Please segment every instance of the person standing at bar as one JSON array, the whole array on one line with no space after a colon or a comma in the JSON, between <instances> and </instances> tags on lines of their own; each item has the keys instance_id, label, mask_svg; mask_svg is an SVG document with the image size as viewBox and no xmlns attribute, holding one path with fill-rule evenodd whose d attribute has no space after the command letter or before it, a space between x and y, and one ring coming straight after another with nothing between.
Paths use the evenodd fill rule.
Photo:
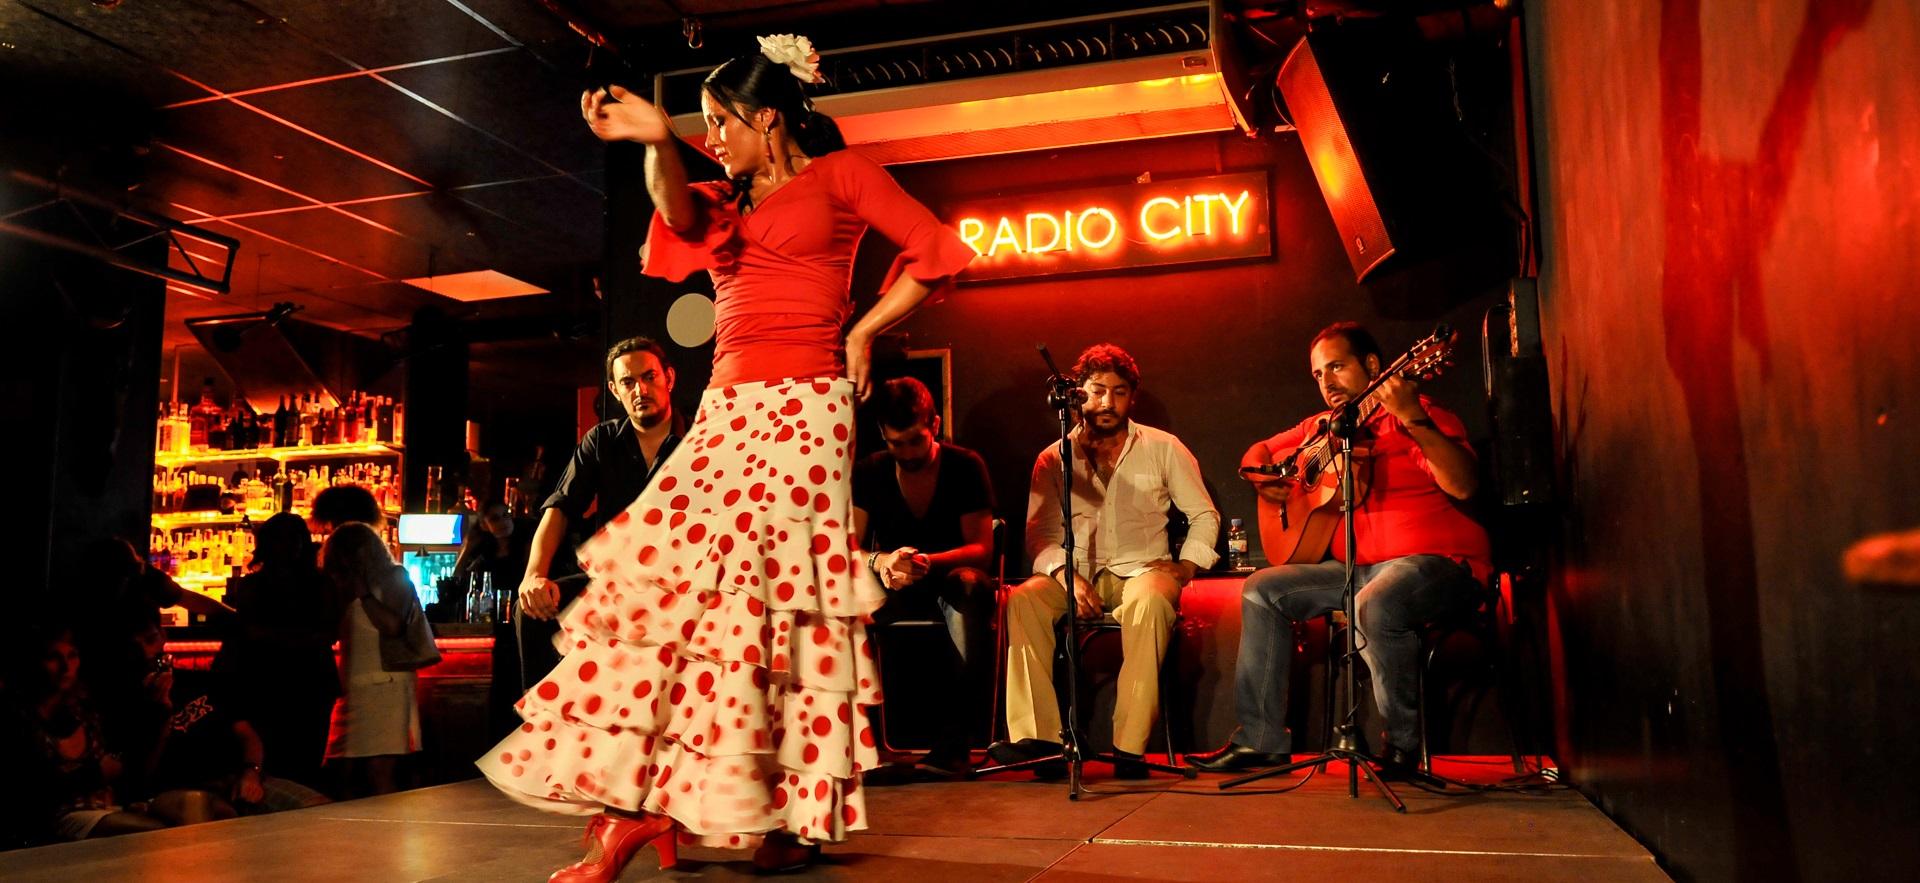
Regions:
<instances>
[{"instance_id":1,"label":"person standing at bar","mask_svg":"<svg viewBox=\"0 0 1920 883\"><path fill-rule=\"evenodd\" d=\"M616 343L606 354L606 387L623 408L624 416L595 425L582 438L551 495L544 501L519 588L520 613L514 624L520 651L522 691L530 689L556 667L560 657L554 646L559 608L579 595L588 583L583 574L557 580L550 578L561 545L575 526L584 535L591 535L638 497L658 468L680 442L682 430L674 418L671 396L676 376L663 347L646 337L632 337Z\"/></svg>"},{"instance_id":2,"label":"person standing at bar","mask_svg":"<svg viewBox=\"0 0 1920 883\"><path fill-rule=\"evenodd\" d=\"M564 662L520 702L525 724L478 764L508 795L550 811L592 815L586 857L552 876L555 881L612 881L635 852L651 842L669 867L680 830L712 846L755 849L754 864L764 870L804 867L826 842L868 825L859 774L878 762L862 709L879 699L863 621L886 597L862 559L850 526L853 410L868 391L870 343L971 260L975 253L869 159L848 151L833 120L813 110L800 85L815 80L817 57L806 39L781 34L716 69L702 85L707 147L729 180L690 184L665 112L619 86L582 96L583 113L597 137L645 144L647 184L656 212L643 257L646 273L676 280L706 269L716 289L714 376L687 437L638 500L578 551L592 585L562 616ZM850 274L857 244L869 226L903 249L898 273L869 311L851 326Z\"/></svg>"}]
</instances>

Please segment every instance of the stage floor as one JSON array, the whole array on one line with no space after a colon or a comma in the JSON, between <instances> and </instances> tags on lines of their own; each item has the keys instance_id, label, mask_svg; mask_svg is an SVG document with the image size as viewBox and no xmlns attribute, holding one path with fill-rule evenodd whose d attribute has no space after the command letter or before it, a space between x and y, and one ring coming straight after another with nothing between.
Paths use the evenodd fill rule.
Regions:
<instances>
[{"instance_id":1,"label":"stage floor","mask_svg":"<svg viewBox=\"0 0 1920 883\"><path fill-rule=\"evenodd\" d=\"M1220 797L1215 776L1189 782L1158 776L1145 782L1115 782L1098 763L1088 765L1091 792L1076 803L1066 800L1064 784L1035 782L1025 773L970 782L872 786L867 797L873 828L827 850L823 863L790 879L953 881L1229 881L1307 879L1654 881L1667 879L1648 852L1575 791L1442 797L1400 785L1408 812L1399 816L1362 780L1359 799L1348 798L1343 766L1286 795L1248 791L1292 785L1300 775L1270 779ZM0 878L16 883L86 880L215 883L222 881L538 881L579 855L581 821L522 808L478 780L300 811L0 854ZM745 853L682 847L680 870L660 872L644 850L621 880L733 879L753 876ZM1440 772L1467 781L1495 782L1510 771L1499 758L1443 761Z\"/></svg>"}]
</instances>

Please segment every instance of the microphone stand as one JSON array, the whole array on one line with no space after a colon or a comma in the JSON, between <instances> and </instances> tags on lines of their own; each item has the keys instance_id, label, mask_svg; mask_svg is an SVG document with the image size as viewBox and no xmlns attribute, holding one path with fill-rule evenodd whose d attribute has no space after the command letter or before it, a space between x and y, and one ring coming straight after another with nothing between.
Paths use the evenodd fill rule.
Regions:
<instances>
[{"instance_id":1,"label":"microphone stand","mask_svg":"<svg viewBox=\"0 0 1920 883\"><path fill-rule=\"evenodd\" d=\"M1061 470L1060 502L1066 563L1063 585L1067 611L1063 650L1066 663L1067 703L1060 734L1061 754L1011 763L983 766L972 771L971 776L1028 769L1065 761L1068 771L1068 799L1077 801L1086 790L1082 783L1083 766L1087 759L1117 765L1122 759L1110 753L1083 754L1078 733L1079 640L1080 626L1074 587L1077 577L1072 511L1073 457L1070 436L1074 407L1085 398L1076 379L1059 371L1044 343L1036 347L1050 370L1048 404L1055 411L1058 423ZM1188 768L1140 761L1149 769L1195 778L1198 772Z\"/></svg>"},{"instance_id":2,"label":"microphone stand","mask_svg":"<svg viewBox=\"0 0 1920 883\"><path fill-rule=\"evenodd\" d=\"M1410 361L1404 356L1379 374L1366 389L1337 408L1328 428L1336 444L1344 546L1347 552L1344 570L1343 611L1346 618L1343 682L1347 711L1337 728L1337 742L1312 758L1249 773L1226 780L1217 787L1223 790L1304 768L1340 761L1347 762L1349 798L1358 798L1358 780L1362 774L1400 814L1406 811L1405 804L1373 768L1383 762L1360 749L1355 722L1358 716L1357 676L1354 663L1357 654L1356 635L1357 631L1355 550L1356 546L1355 511L1360 501L1355 499L1352 442L1359 429L1359 405ZM1442 324L1436 331L1434 339L1450 338L1452 331ZM1329 696L1329 714L1334 706ZM1415 776L1428 778L1416 770Z\"/></svg>"}]
</instances>

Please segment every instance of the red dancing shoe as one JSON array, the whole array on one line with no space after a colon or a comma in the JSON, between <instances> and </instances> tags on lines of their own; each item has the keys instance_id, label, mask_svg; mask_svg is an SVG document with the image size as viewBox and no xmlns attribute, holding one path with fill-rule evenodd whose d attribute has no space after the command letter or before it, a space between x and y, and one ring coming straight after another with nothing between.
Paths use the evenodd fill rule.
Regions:
<instances>
[{"instance_id":1,"label":"red dancing shoe","mask_svg":"<svg viewBox=\"0 0 1920 883\"><path fill-rule=\"evenodd\" d=\"M757 873L786 873L802 870L817 860L820 854L820 847L817 843L803 845L792 835L783 831L774 831L767 834L752 856L753 865Z\"/></svg>"},{"instance_id":2,"label":"red dancing shoe","mask_svg":"<svg viewBox=\"0 0 1920 883\"><path fill-rule=\"evenodd\" d=\"M592 846L597 843L599 855L592 860L583 859L552 874L548 883L613 883L626 865L639 850L651 842L659 856L661 869L671 869L676 863L676 825L668 816L652 816L636 819L603 813L594 817L587 829L584 839L592 855Z\"/></svg>"}]
</instances>

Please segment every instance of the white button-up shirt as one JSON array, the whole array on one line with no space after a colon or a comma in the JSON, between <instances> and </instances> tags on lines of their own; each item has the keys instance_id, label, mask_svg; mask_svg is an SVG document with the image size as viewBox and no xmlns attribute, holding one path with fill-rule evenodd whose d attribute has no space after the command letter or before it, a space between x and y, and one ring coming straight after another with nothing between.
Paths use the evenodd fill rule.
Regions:
<instances>
[{"instance_id":1,"label":"white button-up shirt","mask_svg":"<svg viewBox=\"0 0 1920 883\"><path fill-rule=\"evenodd\" d=\"M1207 492L1196 459L1176 437L1166 431L1129 421L1126 439L1110 480L1101 480L1079 448L1084 426L1071 432L1077 455L1073 457L1072 501L1076 570L1089 579L1102 568L1126 579L1148 570L1149 563L1169 558L1167 514L1170 503L1185 515L1190 527L1177 557L1205 570L1219 558L1214 548L1221 520ZM1052 575L1066 564L1059 491L1061 479L1058 441L1045 448L1036 459L1030 483L1025 546L1036 574Z\"/></svg>"}]
</instances>

